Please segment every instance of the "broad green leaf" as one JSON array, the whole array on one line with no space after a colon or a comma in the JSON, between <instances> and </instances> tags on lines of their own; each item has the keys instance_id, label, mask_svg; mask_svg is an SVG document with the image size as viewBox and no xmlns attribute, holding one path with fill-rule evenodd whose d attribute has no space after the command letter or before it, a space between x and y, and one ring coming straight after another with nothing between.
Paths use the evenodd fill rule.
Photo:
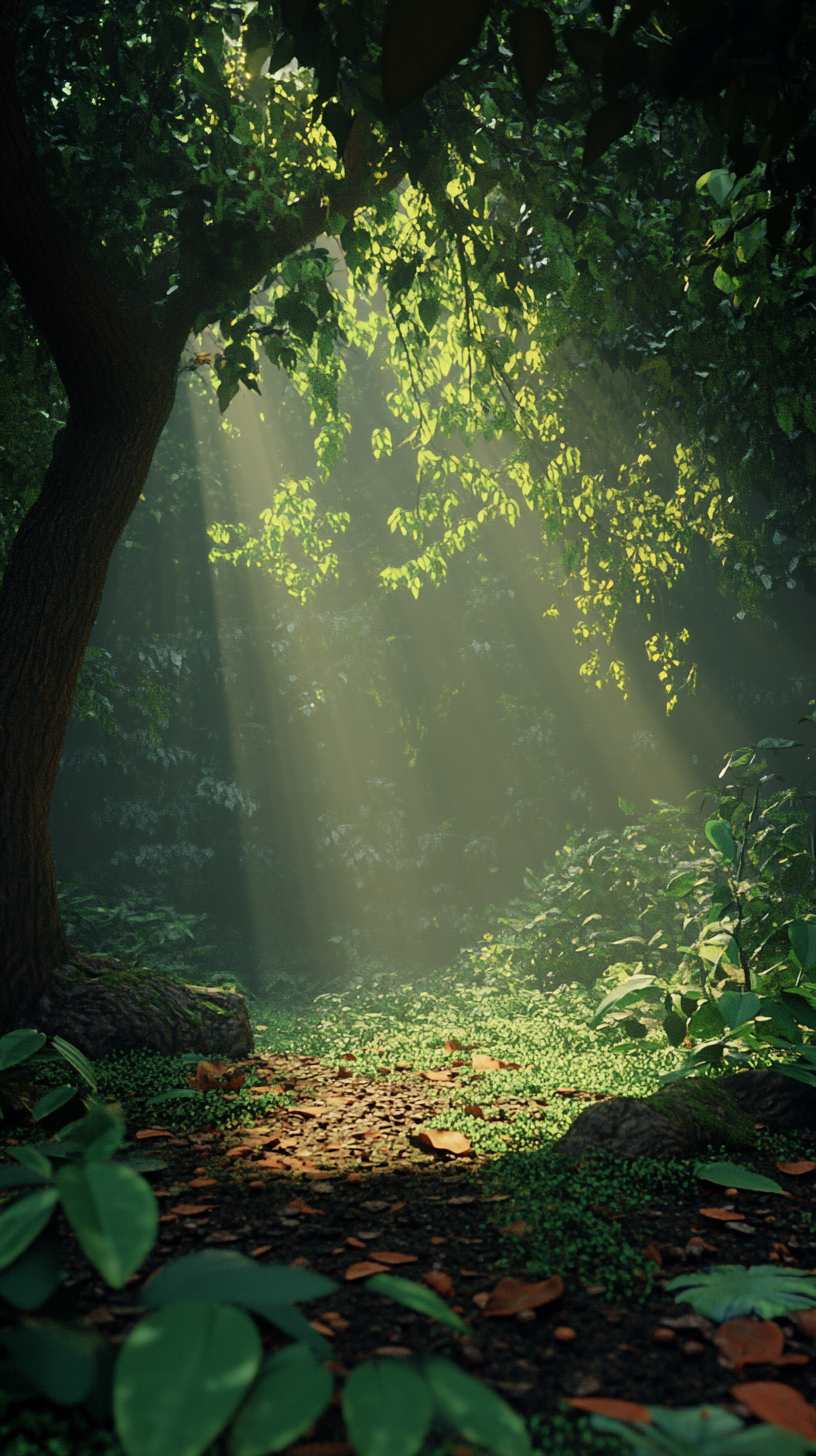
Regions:
<instances>
[{"instance_id":1,"label":"broad green leaf","mask_svg":"<svg viewBox=\"0 0 816 1456\"><path fill-rule=\"evenodd\" d=\"M128 1456L200 1456L228 1423L258 1371L263 1350L255 1324L243 1311L203 1300L178 1303L149 1315L130 1333L119 1355L114 1375L113 1405L116 1431Z\"/></svg>"},{"instance_id":2,"label":"broad green leaf","mask_svg":"<svg viewBox=\"0 0 816 1456\"><path fill-rule=\"evenodd\" d=\"M343 1394L343 1413L349 1437L360 1456L414 1456L423 1444L430 1425L434 1402L428 1383L412 1364L394 1359L379 1359L365 1362L357 1366L347 1379Z\"/></svg>"},{"instance_id":3,"label":"broad green leaf","mask_svg":"<svg viewBox=\"0 0 816 1456\"><path fill-rule=\"evenodd\" d=\"M776 751L804 746L802 741L788 739L776 737L767 737L758 741L756 745L757 749L768 749Z\"/></svg>"},{"instance_id":4,"label":"broad green leaf","mask_svg":"<svg viewBox=\"0 0 816 1456\"><path fill-rule=\"evenodd\" d=\"M780 993L781 1002L791 1014L798 1025L803 1025L812 1030L816 1030L816 1009L810 997L798 989L794 990L787 990Z\"/></svg>"},{"instance_id":5,"label":"broad green leaf","mask_svg":"<svg viewBox=\"0 0 816 1456\"><path fill-rule=\"evenodd\" d=\"M699 192L705 187L711 196L718 205L722 205L734 186L734 175L725 169L714 169L705 173L697 180L696 187Z\"/></svg>"},{"instance_id":6,"label":"broad green leaf","mask_svg":"<svg viewBox=\"0 0 816 1456\"><path fill-rule=\"evenodd\" d=\"M40 1148L28 1144L24 1144L18 1147L8 1147L7 1151L19 1164L46 1178L50 1179L52 1175L52 1165Z\"/></svg>"},{"instance_id":7,"label":"broad green leaf","mask_svg":"<svg viewBox=\"0 0 816 1456\"><path fill-rule=\"evenodd\" d=\"M67 1216L85 1253L109 1284L120 1289L149 1252L155 1239L158 1223L158 1207L150 1186L137 1173L123 1165L92 1162L83 1166L67 1165L56 1174L57 1187Z\"/></svg>"},{"instance_id":8,"label":"broad green leaf","mask_svg":"<svg viewBox=\"0 0 816 1456\"><path fill-rule=\"evenodd\" d=\"M292 1344L279 1351L266 1362L256 1383L233 1424L230 1439L231 1456L261 1456L283 1449L297 1439L322 1413L332 1396L333 1380L328 1368L317 1361L311 1350L303 1344Z\"/></svg>"},{"instance_id":9,"label":"broad green leaf","mask_svg":"<svg viewBox=\"0 0 816 1456\"><path fill-rule=\"evenodd\" d=\"M51 1039L55 1049L79 1074L94 1093L98 1090L97 1083L92 1064L84 1054L72 1044L56 1035Z\"/></svg>"},{"instance_id":10,"label":"broad green leaf","mask_svg":"<svg viewBox=\"0 0 816 1456\"><path fill-rule=\"evenodd\" d=\"M296 1306L289 1304L264 1304L262 1308L254 1307L254 1312L260 1315L296 1341L307 1344L317 1355L325 1359L331 1357L331 1347L325 1338L319 1334ZM245 1308L250 1308L249 1304L239 1301Z\"/></svg>"},{"instance_id":11,"label":"broad green leaf","mask_svg":"<svg viewBox=\"0 0 816 1456\"><path fill-rule=\"evenodd\" d=\"M0 1296L15 1307L27 1311L35 1310L45 1303L59 1283L61 1275L61 1259L59 1243L53 1226L47 1226L34 1242L29 1245L17 1259L0 1273Z\"/></svg>"},{"instance_id":12,"label":"broad green leaf","mask_svg":"<svg viewBox=\"0 0 816 1456\"><path fill-rule=\"evenodd\" d=\"M755 1017L760 1008L760 998L752 992L727 991L720 996L717 1002L717 1008L727 1028L734 1029Z\"/></svg>"},{"instance_id":13,"label":"broad green leaf","mask_svg":"<svg viewBox=\"0 0 816 1456\"><path fill-rule=\"evenodd\" d=\"M667 891L678 898L682 898L691 893L695 887L698 877L696 873L684 871L677 874L668 882Z\"/></svg>"},{"instance_id":14,"label":"broad green leaf","mask_svg":"<svg viewBox=\"0 0 816 1456\"><path fill-rule=\"evenodd\" d=\"M44 1045L46 1038L43 1033L30 1029L19 1029L0 1037L0 1071L4 1071L23 1062L33 1055Z\"/></svg>"},{"instance_id":15,"label":"broad green leaf","mask_svg":"<svg viewBox=\"0 0 816 1456\"><path fill-rule=\"evenodd\" d=\"M97 1098L89 1102L85 1116L68 1125L68 1129L62 1129L58 1138L61 1142L66 1131L70 1130L71 1141L83 1150L85 1160L99 1162L106 1160L121 1146L125 1138L125 1121L120 1111L109 1108Z\"/></svg>"},{"instance_id":16,"label":"broad green leaf","mask_svg":"<svg viewBox=\"0 0 816 1456\"><path fill-rule=\"evenodd\" d=\"M816 920L806 920L800 919L791 923L788 927L788 936L795 956L803 971L808 971L816 967Z\"/></svg>"},{"instance_id":17,"label":"broad green leaf","mask_svg":"<svg viewBox=\"0 0 816 1456\"><path fill-rule=\"evenodd\" d=\"M450 1362L433 1357L424 1363L424 1370L440 1408L450 1423L468 1440L484 1446L496 1456L529 1456L531 1445L525 1422L504 1400L469 1374Z\"/></svg>"},{"instance_id":18,"label":"broad green leaf","mask_svg":"<svg viewBox=\"0 0 816 1456\"><path fill-rule=\"evenodd\" d=\"M672 1046L679 1047L687 1036L687 1019L672 1009L662 1021L663 1032Z\"/></svg>"},{"instance_id":19,"label":"broad green leaf","mask_svg":"<svg viewBox=\"0 0 816 1456\"><path fill-rule=\"evenodd\" d=\"M792 1310L816 1306L816 1279L800 1271L784 1269L773 1265L752 1266L746 1269L743 1265L720 1265L709 1271L678 1276L665 1286L668 1291L677 1291L675 1302L690 1302L695 1311L720 1323L745 1315L756 1314L762 1319L773 1319Z\"/></svg>"},{"instance_id":20,"label":"broad green leaf","mask_svg":"<svg viewBox=\"0 0 816 1456\"><path fill-rule=\"evenodd\" d=\"M655 977L647 975L636 975L629 978L611 991L604 997L594 1013L589 1024L593 1027L597 1026L609 1010L613 1008L622 1009L643 999L643 991L654 986Z\"/></svg>"},{"instance_id":21,"label":"broad green leaf","mask_svg":"<svg viewBox=\"0 0 816 1456\"><path fill-rule=\"evenodd\" d=\"M696 1040L709 1040L721 1037L725 1031L725 1024L715 1004L711 1001L705 999L690 1018L688 1025L688 1034Z\"/></svg>"},{"instance_id":22,"label":"broad green leaf","mask_svg":"<svg viewBox=\"0 0 816 1456\"><path fill-rule=\"evenodd\" d=\"M787 1065L776 1063L774 1066L774 1070L785 1076L809 1086L816 1086L816 1069L810 1071L807 1067L799 1065Z\"/></svg>"},{"instance_id":23,"label":"broad green leaf","mask_svg":"<svg viewBox=\"0 0 816 1456\"><path fill-rule=\"evenodd\" d=\"M66 1084L47 1092L35 1105L32 1110L32 1116L35 1121L41 1120L68 1103L76 1093L76 1087Z\"/></svg>"},{"instance_id":24,"label":"broad green leaf","mask_svg":"<svg viewBox=\"0 0 816 1456\"><path fill-rule=\"evenodd\" d=\"M45 1319L29 1321L4 1332L2 1339L16 1365L51 1400L62 1405L76 1405L88 1396L96 1380L98 1359L103 1343L98 1335Z\"/></svg>"},{"instance_id":25,"label":"broad green leaf","mask_svg":"<svg viewBox=\"0 0 816 1456\"><path fill-rule=\"evenodd\" d=\"M468 1327L461 1318L452 1311L435 1292L426 1286L398 1276L380 1273L367 1281L367 1288L374 1292L392 1299L415 1311L428 1316L462 1333L468 1333Z\"/></svg>"},{"instance_id":26,"label":"broad green leaf","mask_svg":"<svg viewBox=\"0 0 816 1456\"><path fill-rule=\"evenodd\" d=\"M775 1035L781 1037L795 1045L802 1042L802 1034L798 1024L786 1005L776 996L761 997L761 1015L770 1017Z\"/></svg>"},{"instance_id":27,"label":"broad green leaf","mask_svg":"<svg viewBox=\"0 0 816 1456\"><path fill-rule=\"evenodd\" d=\"M0 1214L0 1269L7 1268L36 1239L50 1219L59 1197L57 1189L49 1187L18 1200Z\"/></svg>"},{"instance_id":28,"label":"broad green leaf","mask_svg":"<svg viewBox=\"0 0 816 1456\"><path fill-rule=\"evenodd\" d=\"M260 1265L239 1253L225 1250L207 1250L182 1257L168 1265L152 1278L142 1293L142 1303L153 1308L193 1299L203 1299L239 1305L262 1315L269 1309L301 1300L311 1300L336 1291L336 1283L319 1274L286 1266Z\"/></svg>"},{"instance_id":29,"label":"broad green leaf","mask_svg":"<svg viewBox=\"0 0 816 1456\"><path fill-rule=\"evenodd\" d=\"M120 1161L124 1165L139 1173L144 1173L157 1171L165 1169L168 1165L166 1161L147 1154L135 1152L126 1154Z\"/></svg>"},{"instance_id":30,"label":"broad green leaf","mask_svg":"<svg viewBox=\"0 0 816 1456\"><path fill-rule=\"evenodd\" d=\"M782 1194L784 1191L778 1183L751 1170L726 1160L709 1164L696 1163L694 1171L697 1177L724 1187L732 1187L743 1190L767 1193Z\"/></svg>"},{"instance_id":31,"label":"broad green leaf","mask_svg":"<svg viewBox=\"0 0 816 1456\"><path fill-rule=\"evenodd\" d=\"M705 826L705 833L711 844L727 858L733 862L736 858L737 849L730 826L725 820L717 818L707 822Z\"/></svg>"},{"instance_id":32,"label":"broad green leaf","mask_svg":"<svg viewBox=\"0 0 816 1456\"><path fill-rule=\"evenodd\" d=\"M16 1187L27 1186L40 1186L49 1180L30 1169L21 1167L17 1168L3 1167L0 1170L0 1190Z\"/></svg>"}]
</instances>

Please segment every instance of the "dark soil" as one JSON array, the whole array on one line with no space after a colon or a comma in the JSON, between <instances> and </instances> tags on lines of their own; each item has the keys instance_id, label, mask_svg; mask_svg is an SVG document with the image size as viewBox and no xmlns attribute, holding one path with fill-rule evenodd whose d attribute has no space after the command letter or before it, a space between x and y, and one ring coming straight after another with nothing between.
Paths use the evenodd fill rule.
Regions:
<instances>
[{"instance_id":1,"label":"dark soil","mask_svg":"<svg viewBox=\"0 0 816 1456\"><path fill-rule=\"evenodd\" d=\"M167 1160L167 1170L149 1176L163 1211L158 1243L145 1265L122 1292L113 1293L95 1275L75 1244L68 1246L68 1284L90 1322L119 1344L141 1314L136 1298L144 1280L167 1261L202 1247L230 1247L264 1262L307 1265L337 1280L337 1293L306 1311L332 1342L335 1372L342 1378L359 1360L384 1352L396 1358L434 1350L456 1359L500 1392L525 1415L554 1413L564 1396L602 1394L675 1407L725 1401L735 1380L784 1380L816 1402L816 1349L798 1340L792 1323L779 1321L788 1338L786 1351L815 1357L803 1366L751 1365L743 1377L720 1365L710 1326L662 1289L668 1278L712 1263L777 1263L809 1269L816 1261L807 1215L816 1209L814 1175L796 1178L763 1168L791 1191L786 1198L742 1192L735 1201L714 1187L654 1200L647 1210L609 1215L629 1243L663 1260L652 1290L612 1304L601 1285L582 1285L567 1275L564 1298L554 1305L508 1317L486 1317L474 1299L508 1275L533 1282L522 1237L507 1236L515 1212L509 1195L496 1195L495 1160L438 1155L411 1145L410 1127L441 1107L427 1083L398 1071L386 1079L339 1075L308 1057L258 1058L269 1079L296 1092L296 1107L278 1110L236 1133L213 1130L138 1138L155 1125L135 1100L128 1133L138 1147ZM412 1257L392 1271L419 1281L433 1271L447 1273L454 1284L448 1300L472 1326L467 1339L368 1291L352 1267L383 1251ZM741 1234L700 1214L701 1207L735 1205L749 1231ZM339 1440L343 1433L336 1404L317 1425L315 1441ZM279 1336L267 1329L266 1344L273 1348Z\"/></svg>"}]
</instances>

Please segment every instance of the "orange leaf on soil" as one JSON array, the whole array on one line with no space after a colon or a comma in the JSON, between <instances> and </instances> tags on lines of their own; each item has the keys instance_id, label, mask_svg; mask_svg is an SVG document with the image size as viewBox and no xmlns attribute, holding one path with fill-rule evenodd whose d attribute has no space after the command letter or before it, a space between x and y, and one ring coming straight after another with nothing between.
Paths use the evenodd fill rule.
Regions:
<instances>
[{"instance_id":1,"label":"orange leaf on soil","mask_svg":"<svg viewBox=\"0 0 816 1456\"><path fill-rule=\"evenodd\" d=\"M215 1185L217 1181L216 1179L208 1177L200 1177L189 1181L189 1188L202 1188Z\"/></svg>"},{"instance_id":2,"label":"orange leaf on soil","mask_svg":"<svg viewBox=\"0 0 816 1456\"><path fill-rule=\"evenodd\" d=\"M387 1211L392 1214L400 1211L406 1207L406 1201L397 1202L389 1206Z\"/></svg>"},{"instance_id":3,"label":"orange leaf on soil","mask_svg":"<svg viewBox=\"0 0 816 1456\"><path fill-rule=\"evenodd\" d=\"M253 1258L258 1258L271 1251L272 1246L267 1245L265 1246L260 1246L253 1250L251 1256Z\"/></svg>"},{"instance_id":4,"label":"orange leaf on soil","mask_svg":"<svg viewBox=\"0 0 816 1456\"><path fill-rule=\"evenodd\" d=\"M645 1260L650 1261L661 1267L663 1262L661 1254L655 1244L649 1243L645 1248L643 1252L643 1256Z\"/></svg>"},{"instance_id":5,"label":"orange leaf on soil","mask_svg":"<svg viewBox=\"0 0 816 1456\"><path fill-rule=\"evenodd\" d=\"M287 1205L287 1210L307 1215L322 1215L326 1211L312 1207L302 1198L296 1198Z\"/></svg>"},{"instance_id":6,"label":"orange leaf on soil","mask_svg":"<svg viewBox=\"0 0 816 1456\"><path fill-rule=\"evenodd\" d=\"M608 1397L579 1397L567 1399L567 1403L574 1408L614 1419L632 1422L647 1423L651 1422L651 1414L645 1406L626 1400Z\"/></svg>"},{"instance_id":7,"label":"orange leaf on soil","mask_svg":"<svg viewBox=\"0 0 816 1456\"><path fill-rule=\"evenodd\" d=\"M423 1282L441 1296L446 1297L451 1297L454 1293L454 1286L450 1275L442 1271L430 1271L423 1276Z\"/></svg>"},{"instance_id":8,"label":"orange leaf on soil","mask_svg":"<svg viewBox=\"0 0 816 1456\"><path fill-rule=\"evenodd\" d=\"M472 1056L471 1063L474 1069L488 1071L499 1070L502 1064L499 1060L485 1054L477 1053Z\"/></svg>"},{"instance_id":9,"label":"orange leaf on soil","mask_svg":"<svg viewBox=\"0 0 816 1456\"><path fill-rule=\"evenodd\" d=\"M286 1171L288 1166L288 1162L280 1158L269 1156L259 1161L254 1165L255 1169L261 1169L273 1171Z\"/></svg>"},{"instance_id":10,"label":"orange leaf on soil","mask_svg":"<svg viewBox=\"0 0 816 1456\"><path fill-rule=\"evenodd\" d=\"M796 1322L800 1335L809 1340L816 1340L816 1308L793 1311L790 1317Z\"/></svg>"},{"instance_id":11,"label":"orange leaf on soil","mask_svg":"<svg viewBox=\"0 0 816 1456\"><path fill-rule=\"evenodd\" d=\"M370 1261L362 1261L349 1266L345 1272L345 1280L350 1281L365 1278L378 1273L387 1272L387 1267L383 1264Z\"/></svg>"},{"instance_id":12,"label":"orange leaf on soil","mask_svg":"<svg viewBox=\"0 0 816 1456\"><path fill-rule=\"evenodd\" d=\"M741 1402L760 1420L795 1432L811 1440L816 1439L816 1411L795 1388L780 1382L760 1381L735 1385L730 1391L733 1398Z\"/></svg>"},{"instance_id":13,"label":"orange leaf on soil","mask_svg":"<svg viewBox=\"0 0 816 1456\"><path fill-rule=\"evenodd\" d=\"M344 1317L337 1311L325 1311L320 1313L319 1318L332 1327L334 1331L342 1333L350 1327L350 1321Z\"/></svg>"},{"instance_id":14,"label":"orange leaf on soil","mask_svg":"<svg viewBox=\"0 0 816 1456\"><path fill-rule=\"evenodd\" d=\"M210 1213L214 1205L211 1202L206 1204L180 1204L175 1207L173 1211L174 1214L184 1216L191 1216Z\"/></svg>"},{"instance_id":15,"label":"orange leaf on soil","mask_svg":"<svg viewBox=\"0 0 816 1456\"><path fill-rule=\"evenodd\" d=\"M311 1267L310 1261L304 1256L299 1256L290 1262L289 1267L294 1268L310 1269Z\"/></svg>"},{"instance_id":16,"label":"orange leaf on soil","mask_svg":"<svg viewBox=\"0 0 816 1456\"><path fill-rule=\"evenodd\" d=\"M474 1118L485 1119L485 1113L480 1105L475 1104L465 1106L463 1109L464 1114L474 1117Z\"/></svg>"},{"instance_id":17,"label":"orange leaf on soil","mask_svg":"<svg viewBox=\"0 0 816 1456\"><path fill-rule=\"evenodd\" d=\"M248 1156L255 1150L249 1145L244 1144L232 1148L223 1155L228 1159L233 1159Z\"/></svg>"},{"instance_id":18,"label":"orange leaf on soil","mask_svg":"<svg viewBox=\"0 0 816 1456\"><path fill-rule=\"evenodd\" d=\"M816 1167L816 1162L805 1160L801 1160L793 1162L777 1162L775 1166L781 1172L788 1175L800 1176L812 1172Z\"/></svg>"},{"instance_id":19,"label":"orange leaf on soil","mask_svg":"<svg viewBox=\"0 0 816 1456\"><path fill-rule=\"evenodd\" d=\"M406 1264L412 1262L417 1262L418 1256L400 1252L380 1251L372 1251L371 1256L372 1260L378 1261L383 1264L394 1266Z\"/></svg>"},{"instance_id":20,"label":"orange leaf on soil","mask_svg":"<svg viewBox=\"0 0 816 1456\"><path fill-rule=\"evenodd\" d=\"M701 1208L699 1211L702 1216L719 1221L730 1222L743 1221L746 1215L740 1213L719 1208Z\"/></svg>"},{"instance_id":21,"label":"orange leaf on soil","mask_svg":"<svg viewBox=\"0 0 816 1456\"><path fill-rule=\"evenodd\" d=\"M457 1051L462 1049L462 1045L460 1041L456 1039L451 1039L445 1042L445 1050L449 1052Z\"/></svg>"},{"instance_id":22,"label":"orange leaf on soil","mask_svg":"<svg viewBox=\"0 0 816 1456\"><path fill-rule=\"evenodd\" d=\"M136 1140L142 1140L160 1137L166 1137L172 1134L167 1130L152 1128L136 1131L135 1136Z\"/></svg>"},{"instance_id":23,"label":"orange leaf on soil","mask_svg":"<svg viewBox=\"0 0 816 1456\"><path fill-rule=\"evenodd\" d=\"M561 1343L568 1343L576 1338L576 1332L571 1326L557 1326L554 1331L554 1338Z\"/></svg>"},{"instance_id":24,"label":"orange leaf on soil","mask_svg":"<svg viewBox=\"0 0 816 1456\"><path fill-rule=\"evenodd\" d=\"M504 1228L502 1232L511 1234L516 1237L521 1237L533 1231L533 1227L529 1222L519 1219Z\"/></svg>"},{"instance_id":25,"label":"orange leaf on soil","mask_svg":"<svg viewBox=\"0 0 816 1456\"><path fill-rule=\"evenodd\" d=\"M784 1336L780 1327L772 1321L762 1321L747 1317L739 1317L726 1322L719 1328L714 1336L714 1342L720 1352L722 1363L741 1374L746 1363L775 1363L782 1354L784 1347Z\"/></svg>"},{"instance_id":26,"label":"orange leaf on soil","mask_svg":"<svg viewBox=\"0 0 816 1456\"><path fill-rule=\"evenodd\" d=\"M347 1054L342 1054L340 1059L346 1061L356 1061L357 1059L355 1054L349 1053L345 1053Z\"/></svg>"},{"instance_id":27,"label":"orange leaf on soil","mask_svg":"<svg viewBox=\"0 0 816 1456\"><path fill-rule=\"evenodd\" d=\"M439 1083L446 1083L451 1081L451 1076L449 1070L437 1070L435 1071L420 1071L418 1075L423 1079Z\"/></svg>"},{"instance_id":28,"label":"orange leaf on soil","mask_svg":"<svg viewBox=\"0 0 816 1456\"><path fill-rule=\"evenodd\" d=\"M418 1140L424 1145L436 1150L449 1152L455 1155L463 1155L468 1153L472 1150L471 1139L464 1134L449 1130L429 1129L420 1133Z\"/></svg>"},{"instance_id":29,"label":"orange leaf on soil","mask_svg":"<svg viewBox=\"0 0 816 1456\"><path fill-rule=\"evenodd\" d=\"M353 1236L349 1236L345 1241L347 1246L358 1249L363 1249L367 1246L364 1241L360 1240Z\"/></svg>"},{"instance_id":30,"label":"orange leaf on soil","mask_svg":"<svg viewBox=\"0 0 816 1456\"><path fill-rule=\"evenodd\" d=\"M499 1281L482 1310L485 1315L512 1315L526 1309L533 1309L549 1303L561 1297L564 1291L563 1281L559 1275L554 1275L547 1279L531 1285L515 1278L506 1278Z\"/></svg>"},{"instance_id":31,"label":"orange leaf on soil","mask_svg":"<svg viewBox=\"0 0 816 1456\"><path fill-rule=\"evenodd\" d=\"M195 1076L188 1078L189 1084L198 1090L203 1091L213 1090L221 1086L222 1080L231 1068L229 1063L221 1060L207 1061L203 1060L197 1063Z\"/></svg>"},{"instance_id":32,"label":"orange leaf on soil","mask_svg":"<svg viewBox=\"0 0 816 1456\"><path fill-rule=\"evenodd\" d=\"M312 1328L322 1335L329 1338L334 1338L336 1333L334 1329L317 1319L313 1319L309 1322Z\"/></svg>"}]
</instances>

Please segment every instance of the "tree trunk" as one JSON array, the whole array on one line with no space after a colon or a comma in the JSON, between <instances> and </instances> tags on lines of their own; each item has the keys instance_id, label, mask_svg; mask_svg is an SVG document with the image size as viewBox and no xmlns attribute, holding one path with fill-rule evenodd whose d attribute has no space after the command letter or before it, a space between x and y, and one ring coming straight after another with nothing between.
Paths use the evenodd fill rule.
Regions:
<instances>
[{"instance_id":1,"label":"tree trunk","mask_svg":"<svg viewBox=\"0 0 816 1456\"><path fill-rule=\"evenodd\" d=\"M50 973L71 956L59 915L49 833L49 810L78 672L98 610L112 551L142 490L154 451L173 404L174 368L167 368L120 412L103 406L98 416L71 412L66 429L57 437L54 454L40 496L18 531L0 591L0 945L3 951L0 984L0 1028L20 1022L20 1013L40 997Z\"/></svg>"}]
</instances>

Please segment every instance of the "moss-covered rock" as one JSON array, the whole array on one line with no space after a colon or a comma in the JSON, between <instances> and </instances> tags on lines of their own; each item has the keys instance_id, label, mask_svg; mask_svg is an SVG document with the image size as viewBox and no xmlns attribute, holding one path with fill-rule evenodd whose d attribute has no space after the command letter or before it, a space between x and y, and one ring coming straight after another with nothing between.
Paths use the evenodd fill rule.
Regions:
<instances>
[{"instance_id":1,"label":"moss-covered rock","mask_svg":"<svg viewBox=\"0 0 816 1456\"><path fill-rule=\"evenodd\" d=\"M58 1034L74 1044L92 1060L135 1049L152 1050L168 1056L191 1052L233 1060L253 1052L253 1035L243 995L231 991L185 984L158 971L126 969L117 962L83 955L54 971L46 991L33 1006L27 1007L24 1022L48 1034Z\"/></svg>"},{"instance_id":2,"label":"moss-covered rock","mask_svg":"<svg viewBox=\"0 0 816 1456\"><path fill-rule=\"evenodd\" d=\"M620 1157L693 1157L711 1145L739 1153L755 1146L758 1131L763 1127L775 1132L806 1128L816 1130L816 1091L769 1069L744 1071L719 1078L694 1078L676 1082L645 1099L618 1097L595 1103L583 1111L555 1147L567 1157L578 1157L591 1148L602 1148Z\"/></svg>"}]
</instances>

